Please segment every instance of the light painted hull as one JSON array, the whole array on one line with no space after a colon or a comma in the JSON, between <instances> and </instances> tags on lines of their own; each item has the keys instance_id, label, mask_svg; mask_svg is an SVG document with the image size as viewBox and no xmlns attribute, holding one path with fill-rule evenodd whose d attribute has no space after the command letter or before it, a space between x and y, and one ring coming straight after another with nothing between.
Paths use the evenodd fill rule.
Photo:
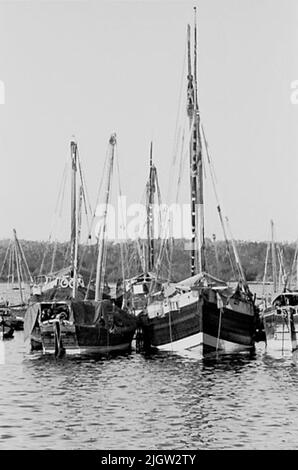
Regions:
<instances>
[{"instance_id":1,"label":"light painted hull","mask_svg":"<svg viewBox=\"0 0 298 470\"><path fill-rule=\"evenodd\" d=\"M203 352L203 333L199 333L195 334L182 339L171 342L158 346L158 349L168 351L181 352L185 350L190 350L199 352Z\"/></svg>"},{"instance_id":2,"label":"light painted hull","mask_svg":"<svg viewBox=\"0 0 298 470\"><path fill-rule=\"evenodd\" d=\"M244 351L244 350L251 351L251 346L244 346L243 344L235 343L230 341L219 339L204 333L200 332L200 333L190 336L186 338L168 343L157 347L159 350L170 351L181 353L185 351L200 353L203 355L205 349L209 348L216 351L220 351L224 353L234 353Z\"/></svg>"},{"instance_id":3,"label":"light painted hull","mask_svg":"<svg viewBox=\"0 0 298 470\"><path fill-rule=\"evenodd\" d=\"M263 315L263 320L266 338L266 353L274 356L275 357L287 357L297 353L297 343L296 338L298 338L298 315L296 314L292 316L292 321L288 314L277 314L274 309L271 309Z\"/></svg>"}]
</instances>

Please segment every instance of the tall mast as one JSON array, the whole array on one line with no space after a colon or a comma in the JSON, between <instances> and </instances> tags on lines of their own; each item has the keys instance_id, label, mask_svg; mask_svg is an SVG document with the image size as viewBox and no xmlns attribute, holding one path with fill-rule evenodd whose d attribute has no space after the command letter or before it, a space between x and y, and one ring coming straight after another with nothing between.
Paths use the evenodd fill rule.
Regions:
<instances>
[{"instance_id":1,"label":"tall mast","mask_svg":"<svg viewBox=\"0 0 298 470\"><path fill-rule=\"evenodd\" d=\"M190 29L190 25L188 25L187 32L188 60L188 73L187 78L188 82L187 87L187 112L189 120L189 126L192 131L190 142L190 169L191 213L191 276L194 276L196 272L196 249L195 251L196 243L196 203L197 199L196 168L196 162L194 157L193 146L193 135L194 131L192 129L194 126L194 119L195 97L193 79L191 64L191 50Z\"/></svg>"},{"instance_id":2,"label":"tall mast","mask_svg":"<svg viewBox=\"0 0 298 470\"><path fill-rule=\"evenodd\" d=\"M113 167L115 151L116 139L116 134L112 134L110 138L109 143L111 149L111 153L108 172L108 176L106 189L105 204L103 225L102 232L102 238L100 241L100 237L98 234L98 240L99 250L97 262L96 284L95 301L102 300L102 291L103 289L105 261L104 259L105 245L105 237L107 225L107 214L110 197L111 179L112 179Z\"/></svg>"},{"instance_id":3,"label":"tall mast","mask_svg":"<svg viewBox=\"0 0 298 470\"><path fill-rule=\"evenodd\" d=\"M195 108L198 109L198 89L197 70L197 31L196 12L196 7L194 7L194 88Z\"/></svg>"},{"instance_id":4,"label":"tall mast","mask_svg":"<svg viewBox=\"0 0 298 470\"><path fill-rule=\"evenodd\" d=\"M150 164L149 179L147 185L147 245L148 243L147 253L146 268L148 272L152 270L154 266L154 225L153 206L154 202L155 182L155 174L156 170L153 164L153 145L151 141L150 148Z\"/></svg>"},{"instance_id":5,"label":"tall mast","mask_svg":"<svg viewBox=\"0 0 298 470\"><path fill-rule=\"evenodd\" d=\"M73 299L76 295L77 273L77 253L78 249L77 244L77 191L76 187L77 165L77 145L75 141L71 141L71 154L72 166L71 189L71 266L73 281L73 286L72 293Z\"/></svg>"},{"instance_id":6,"label":"tall mast","mask_svg":"<svg viewBox=\"0 0 298 470\"><path fill-rule=\"evenodd\" d=\"M276 254L275 244L274 233L274 224L273 220L270 221L271 227L271 248L272 262L272 266L273 286L273 291L274 293L277 292L277 273Z\"/></svg>"},{"instance_id":7,"label":"tall mast","mask_svg":"<svg viewBox=\"0 0 298 470\"><path fill-rule=\"evenodd\" d=\"M197 78L197 38L196 15L196 9L194 9L195 14L194 35L194 76L192 75L191 60L191 49L190 28L189 24L187 32L188 34L187 40L188 44L188 68L187 105L187 111L189 119L189 126L191 131L190 148L190 179L191 201L191 276L195 275L196 271L196 257L197 259L197 271L200 273L205 271L205 250L204 227L204 209L203 186L202 146L200 132L200 119L197 90L198 89Z\"/></svg>"}]
</instances>

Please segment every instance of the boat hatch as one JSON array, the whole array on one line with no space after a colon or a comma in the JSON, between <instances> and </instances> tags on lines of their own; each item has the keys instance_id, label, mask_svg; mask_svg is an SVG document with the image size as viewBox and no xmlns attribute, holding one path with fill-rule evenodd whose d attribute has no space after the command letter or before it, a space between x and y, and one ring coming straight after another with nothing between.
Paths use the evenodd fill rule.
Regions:
<instances>
[{"instance_id":1,"label":"boat hatch","mask_svg":"<svg viewBox=\"0 0 298 470\"><path fill-rule=\"evenodd\" d=\"M65 320L69 321L70 319L70 309L68 304L66 303L41 303L40 308L40 318L42 322L45 322L57 319Z\"/></svg>"}]
</instances>

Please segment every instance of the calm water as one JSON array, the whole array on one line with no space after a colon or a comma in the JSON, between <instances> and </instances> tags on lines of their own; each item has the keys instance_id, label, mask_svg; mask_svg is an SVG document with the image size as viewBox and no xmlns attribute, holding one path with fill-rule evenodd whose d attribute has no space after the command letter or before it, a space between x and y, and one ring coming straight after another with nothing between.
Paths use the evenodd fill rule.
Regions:
<instances>
[{"instance_id":1,"label":"calm water","mask_svg":"<svg viewBox=\"0 0 298 470\"><path fill-rule=\"evenodd\" d=\"M292 363L291 359L275 360L265 354L263 342L259 344L255 355L211 356L203 360L164 353L145 356L133 352L128 355L109 359L91 360L65 358L60 360L32 355L23 340L23 332L16 332L13 340L2 342L0 346L5 349L5 361L0 367L0 449L9 449L198 449L298 449L298 366Z\"/></svg>"}]
</instances>

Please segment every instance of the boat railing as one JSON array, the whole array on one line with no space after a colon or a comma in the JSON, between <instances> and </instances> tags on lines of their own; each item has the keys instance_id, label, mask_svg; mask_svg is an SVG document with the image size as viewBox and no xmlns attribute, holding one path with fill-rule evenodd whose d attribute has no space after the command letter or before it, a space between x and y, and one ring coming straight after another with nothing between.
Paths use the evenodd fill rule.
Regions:
<instances>
[{"instance_id":1,"label":"boat railing","mask_svg":"<svg viewBox=\"0 0 298 470\"><path fill-rule=\"evenodd\" d=\"M277 306L276 309L276 313L279 315L288 316L289 314L298 315L298 306L292 306L289 305L285 306Z\"/></svg>"}]
</instances>

